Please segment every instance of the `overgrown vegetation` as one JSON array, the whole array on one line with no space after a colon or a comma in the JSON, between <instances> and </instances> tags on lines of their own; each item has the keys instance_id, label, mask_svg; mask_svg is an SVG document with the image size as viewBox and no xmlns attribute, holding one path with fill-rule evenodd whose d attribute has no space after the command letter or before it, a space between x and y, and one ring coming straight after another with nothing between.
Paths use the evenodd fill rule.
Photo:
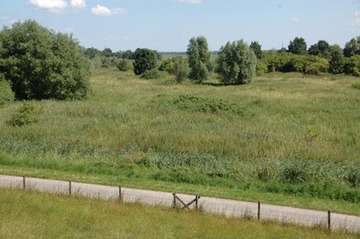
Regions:
<instances>
[{"instance_id":1,"label":"overgrown vegetation","mask_svg":"<svg viewBox=\"0 0 360 239\"><path fill-rule=\"evenodd\" d=\"M35 176L36 172L56 172L68 175L79 175L83 180L96 178L104 183L154 188L195 192L214 188L213 196L219 196L216 190L229 197L265 201L269 200L269 195L261 198L261 194L280 195L275 202L282 203L288 197L294 197L306 202L305 198L327 201L322 205L328 209L328 204L337 202L338 210L356 214L357 209L346 210L340 205L356 205L360 200L359 174L360 170L359 153L360 123L357 107L360 96L354 86L359 79L343 76L335 77L272 73L256 78L252 84L237 86L220 86L206 83L199 85L186 82L180 85L175 83L175 76L168 75L151 81L140 81L132 72L122 72L114 68L96 70L90 82L94 91L87 101L62 102L50 101L36 102L42 108L41 121L24 127L13 127L5 123L21 106L22 102L16 102L0 109L0 162L3 172L26 172ZM250 193L258 193L256 197L245 198Z\"/></svg>"},{"instance_id":2,"label":"overgrown vegetation","mask_svg":"<svg viewBox=\"0 0 360 239\"><path fill-rule=\"evenodd\" d=\"M35 100L48 99L81 99L87 97L89 90L90 64L87 58L83 55L77 42L70 36L60 33L56 33L41 26L35 21L28 20L22 23L16 21L11 28L4 27L0 34L0 73L9 81L16 98L22 100L37 99Z\"/></svg>"}]
</instances>

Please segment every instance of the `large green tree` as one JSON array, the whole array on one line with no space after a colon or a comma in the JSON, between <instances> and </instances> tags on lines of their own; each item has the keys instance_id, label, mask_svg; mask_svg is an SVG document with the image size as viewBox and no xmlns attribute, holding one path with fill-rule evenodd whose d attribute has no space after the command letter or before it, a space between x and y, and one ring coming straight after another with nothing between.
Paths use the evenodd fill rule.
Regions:
<instances>
[{"instance_id":1,"label":"large green tree","mask_svg":"<svg viewBox=\"0 0 360 239\"><path fill-rule=\"evenodd\" d=\"M221 81L225 84L240 84L249 83L256 74L256 64L257 60L255 55L253 51L243 40L238 40L240 41L230 43L229 41L225 46L222 46L218 54L216 72L221 76Z\"/></svg>"},{"instance_id":2,"label":"large green tree","mask_svg":"<svg viewBox=\"0 0 360 239\"><path fill-rule=\"evenodd\" d=\"M210 59L210 53L208 49L208 45L207 40L205 37L201 36L196 38L194 37L190 39L187 51L189 66L190 69L189 76L190 79L197 82L201 82L207 79L210 71L212 70L212 67Z\"/></svg>"},{"instance_id":3,"label":"large green tree","mask_svg":"<svg viewBox=\"0 0 360 239\"><path fill-rule=\"evenodd\" d=\"M144 48L137 48L135 52L134 53L134 63L133 61L134 72L136 75L140 75L144 73L146 71L151 70L157 67L158 53L155 51L150 49Z\"/></svg>"},{"instance_id":4,"label":"large green tree","mask_svg":"<svg viewBox=\"0 0 360 239\"><path fill-rule=\"evenodd\" d=\"M329 69L330 73L335 74L340 74L344 72L345 58L342 50L339 45L334 45L331 47L331 51L329 65L330 63Z\"/></svg>"},{"instance_id":5,"label":"large green tree","mask_svg":"<svg viewBox=\"0 0 360 239\"><path fill-rule=\"evenodd\" d=\"M348 42L346 43L343 51L344 51L345 58L346 57L350 57L356 55L360 55L360 36L353 38Z\"/></svg>"},{"instance_id":6,"label":"large green tree","mask_svg":"<svg viewBox=\"0 0 360 239\"><path fill-rule=\"evenodd\" d=\"M295 37L295 38L292 42L291 40L288 47L288 51L294 54L296 54L303 55L307 53L307 45L305 39L301 37Z\"/></svg>"},{"instance_id":7,"label":"large green tree","mask_svg":"<svg viewBox=\"0 0 360 239\"><path fill-rule=\"evenodd\" d=\"M258 59L262 59L264 55L261 48L262 47L257 41L253 41L252 43L251 41L250 47L254 52L257 58Z\"/></svg>"},{"instance_id":8,"label":"large green tree","mask_svg":"<svg viewBox=\"0 0 360 239\"><path fill-rule=\"evenodd\" d=\"M17 22L10 28L4 27L0 34L0 43L1 47L0 56L0 71L4 76L6 80L10 82L11 87L14 92L17 99L80 99L86 97L89 91L90 63L81 50L81 48L75 40L69 35L60 33L56 33L41 26L35 21L29 20L22 23Z\"/></svg>"},{"instance_id":9,"label":"large green tree","mask_svg":"<svg viewBox=\"0 0 360 239\"><path fill-rule=\"evenodd\" d=\"M327 41L323 40L319 40L316 44L310 46L309 50L308 48L308 53L311 55L321 56L328 59L330 58L331 51L331 47L329 43Z\"/></svg>"}]
</instances>

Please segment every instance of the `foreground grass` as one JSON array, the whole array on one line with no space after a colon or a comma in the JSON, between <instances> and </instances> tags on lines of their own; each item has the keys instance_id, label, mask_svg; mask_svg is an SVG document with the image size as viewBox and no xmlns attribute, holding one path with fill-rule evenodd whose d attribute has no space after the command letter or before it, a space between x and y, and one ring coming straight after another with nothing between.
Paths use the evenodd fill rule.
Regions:
<instances>
[{"instance_id":1,"label":"foreground grass","mask_svg":"<svg viewBox=\"0 0 360 239\"><path fill-rule=\"evenodd\" d=\"M0 238L7 238L136 238L360 238L356 235L341 233L333 233L320 229L307 229L300 227L278 224L270 222L261 222L233 219L197 212L189 212L135 205L120 204L115 202L108 202L78 198L74 198L10 190L0 190Z\"/></svg>"},{"instance_id":2,"label":"foreground grass","mask_svg":"<svg viewBox=\"0 0 360 239\"><path fill-rule=\"evenodd\" d=\"M65 102L45 101L33 103L43 109L39 123L21 127L13 127L4 123L20 105L21 101L0 109L0 173L55 178L172 191L185 192L247 200L267 202L355 214L359 214L360 190L360 117L358 107L360 100L359 90L352 86L360 79L348 77L306 77L296 74L271 74L257 79L252 84L241 86L227 86L199 85L188 82L176 85L173 78L166 76L159 80L148 81L138 79L128 72L123 73L113 69L100 69L95 72L91 80L93 94L85 101Z\"/></svg>"}]
</instances>

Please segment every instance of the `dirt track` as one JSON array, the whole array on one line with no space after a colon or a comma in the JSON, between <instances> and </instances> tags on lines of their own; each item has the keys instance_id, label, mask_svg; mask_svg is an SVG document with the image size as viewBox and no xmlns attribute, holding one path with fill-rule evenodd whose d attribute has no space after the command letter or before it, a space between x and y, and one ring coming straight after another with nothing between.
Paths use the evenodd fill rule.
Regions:
<instances>
[{"instance_id":1,"label":"dirt track","mask_svg":"<svg viewBox=\"0 0 360 239\"><path fill-rule=\"evenodd\" d=\"M115 187L64 181L28 178L9 176L0 175L0 188L12 188L25 189L49 193L66 194L110 200L121 200L124 202L135 202L150 205L170 207L174 207L174 195L171 193L155 191ZM260 204L260 220L271 220L307 226L322 226L327 228L329 216L327 212L271 205L267 204ZM225 215L229 217L237 217L258 218L259 214L259 204L248 202L206 197L200 197L198 200L198 208L206 212ZM360 233L360 217L331 213L330 217L331 221L330 226L332 230L345 230L351 232ZM187 204L195 199L195 196L183 194L175 194L180 199L176 199L176 205L182 207L183 203ZM191 208L196 208L195 202L188 206Z\"/></svg>"}]
</instances>

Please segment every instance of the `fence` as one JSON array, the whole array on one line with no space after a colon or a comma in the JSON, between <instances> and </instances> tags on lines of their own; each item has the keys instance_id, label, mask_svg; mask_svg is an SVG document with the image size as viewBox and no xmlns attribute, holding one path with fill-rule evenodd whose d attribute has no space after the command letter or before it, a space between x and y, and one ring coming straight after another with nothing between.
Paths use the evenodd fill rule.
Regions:
<instances>
[{"instance_id":1,"label":"fence","mask_svg":"<svg viewBox=\"0 0 360 239\"><path fill-rule=\"evenodd\" d=\"M232 200L215 198L195 196L184 194L172 193L116 187L107 186L66 181L52 180L0 175L0 188L9 188L35 190L41 192L72 195L108 200L116 200L129 203L139 203L156 206L173 207L179 207L185 209L200 209L206 212L211 213L224 215L229 217L252 218L259 220L270 220L312 227L322 227L331 230L342 230L355 233L360 233L360 217L335 213L295 208Z\"/></svg>"}]
</instances>

